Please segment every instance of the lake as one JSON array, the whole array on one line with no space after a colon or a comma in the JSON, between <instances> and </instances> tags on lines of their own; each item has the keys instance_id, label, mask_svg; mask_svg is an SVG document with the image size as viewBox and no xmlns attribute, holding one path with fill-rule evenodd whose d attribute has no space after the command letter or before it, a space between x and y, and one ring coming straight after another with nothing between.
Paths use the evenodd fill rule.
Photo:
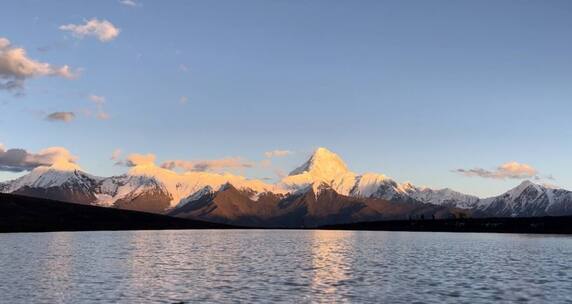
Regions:
<instances>
[{"instance_id":1,"label":"lake","mask_svg":"<svg viewBox=\"0 0 572 304\"><path fill-rule=\"evenodd\" d=\"M495 303L499 302L572 303L572 237L541 235L404 232L327 231L311 230L173 230L167 231L69 232L0 234L0 303L81 303L270 302L304 303L309 302L445 303Z\"/></svg>"}]
</instances>

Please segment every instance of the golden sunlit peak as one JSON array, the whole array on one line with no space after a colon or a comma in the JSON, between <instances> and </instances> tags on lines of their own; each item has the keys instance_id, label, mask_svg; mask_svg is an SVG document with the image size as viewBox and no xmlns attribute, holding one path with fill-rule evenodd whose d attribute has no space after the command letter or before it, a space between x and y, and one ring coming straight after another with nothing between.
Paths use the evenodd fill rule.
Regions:
<instances>
[{"instance_id":1,"label":"golden sunlit peak","mask_svg":"<svg viewBox=\"0 0 572 304\"><path fill-rule=\"evenodd\" d=\"M73 163L67 160L63 159L62 160L58 160L54 162L51 166L49 166L50 169L54 169L60 171L68 171L81 170L81 167L75 163Z\"/></svg>"},{"instance_id":2,"label":"golden sunlit peak","mask_svg":"<svg viewBox=\"0 0 572 304\"><path fill-rule=\"evenodd\" d=\"M344 174L348 172L347 166L345 163L338 155L323 147L318 147L314 152L308 161L301 166L291 172L290 175L295 175L300 174L304 172L308 172L318 177L326 177L328 178Z\"/></svg>"}]
</instances>

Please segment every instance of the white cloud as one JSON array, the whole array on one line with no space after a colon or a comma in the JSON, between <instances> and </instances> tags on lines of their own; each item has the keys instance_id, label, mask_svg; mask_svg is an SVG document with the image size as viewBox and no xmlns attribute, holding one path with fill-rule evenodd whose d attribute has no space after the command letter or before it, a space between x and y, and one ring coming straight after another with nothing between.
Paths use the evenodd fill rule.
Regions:
<instances>
[{"instance_id":1,"label":"white cloud","mask_svg":"<svg viewBox=\"0 0 572 304\"><path fill-rule=\"evenodd\" d=\"M105 104L106 100L105 97L92 94L93 95L89 95L88 97L91 101L97 105L101 105Z\"/></svg>"},{"instance_id":2,"label":"white cloud","mask_svg":"<svg viewBox=\"0 0 572 304\"><path fill-rule=\"evenodd\" d=\"M182 169L186 171L218 171L228 169L239 169L250 168L254 167L254 164L248 161L246 161L238 157L230 157L232 158L227 158L215 160L196 160L192 161L182 160L169 160L163 163L160 167L171 170L176 169Z\"/></svg>"},{"instance_id":3,"label":"white cloud","mask_svg":"<svg viewBox=\"0 0 572 304\"><path fill-rule=\"evenodd\" d=\"M127 158L125 162L125 165L129 167L141 166L150 165L154 165L156 158L157 157L153 154L139 154L135 153L127 156Z\"/></svg>"},{"instance_id":4,"label":"white cloud","mask_svg":"<svg viewBox=\"0 0 572 304\"><path fill-rule=\"evenodd\" d=\"M88 96L88 99L94 103L96 107L97 111L95 115L96 118L102 120L106 120L110 118L110 115L104 110L104 106L106 102L106 98L105 97L92 94Z\"/></svg>"},{"instance_id":5,"label":"white cloud","mask_svg":"<svg viewBox=\"0 0 572 304\"><path fill-rule=\"evenodd\" d=\"M59 122L70 122L75 119L75 114L72 112L54 112L50 114L49 113L46 117L46 120L50 121Z\"/></svg>"},{"instance_id":6,"label":"white cloud","mask_svg":"<svg viewBox=\"0 0 572 304\"><path fill-rule=\"evenodd\" d=\"M120 34L120 29L115 26L110 22L106 20L100 20L93 18L85 22L85 24L69 24L60 26L59 29L63 31L67 31L71 32L75 36L81 38L88 36L93 36L97 38L102 42L108 42L116 38Z\"/></svg>"},{"instance_id":7,"label":"white cloud","mask_svg":"<svg viewBox=\"0 0 572 304\"><path fill-rule=\"evenodd\" d=\"M4 150L4 148L0 148L0 171L19 172L28 171L40 166L57 166L60 168L79 168L76 163L77 157L73 155L66 149L62 147L50 147L40 151L37 153L31 153L23 149L12 149Z\"/></svg>"},{"instance_id":8,"label":"white cloud","mask_svg":"<svg viewBox=\"0 0 572 304\"><path fill-rule=\"evenodd\" d=\"M140 6L140 4L134 0L120 0L119 2L123 5L127 6L134 7Z\"/></svg>"},{"instance_id":9,"label":"white cloud","mask_svg":"<svg viewBox=\"0 0 572 304\"><path fill-rule=\"evenodd\" d=\"M272 150L274 151L269 151L264 153L265 157L269 158L280 157L284 157L289 155L293 153L292 151L286 150Z\"/></svg>"},{"instance_id":10,"label":"white cloud","mask_svg":"<svg viewBox=\"0 0 572 304\"><path fill-rule=\"evenodd\" d=\"M475 176L484 178L501 179L516 179L537 178L538 171L530 165L516 162L517 161L513 161L502 164L493 170L489 170L481 168L465 169L456 169L452 171L463 175L472 177Z\"/></svg>"},{"instance_id":11,"label":"white cloud","mask_svg":"<svg viewBox=\"0 0 572 304\"><path fill-rule=\"evenodd\" d=\"M13 46L9 40L0 36L0 89L12 91L20 93L23 91L25 82L27 79L44 76L53 76L71 79L77 77L78 73L73 71L66 65L59 67L54 66L48 63L37 61L28 57L25 49Z\"/></svg>"}]
</instances>

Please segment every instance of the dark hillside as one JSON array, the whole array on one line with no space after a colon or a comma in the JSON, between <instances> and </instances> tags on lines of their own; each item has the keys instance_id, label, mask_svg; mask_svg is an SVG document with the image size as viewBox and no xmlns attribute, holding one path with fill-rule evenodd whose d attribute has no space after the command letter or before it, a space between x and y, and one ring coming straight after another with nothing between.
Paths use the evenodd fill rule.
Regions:
<instances>
[{"instance_id":1,"label":"dark hillside","mask_svg":"<svg viewBox=\"0 0 572 304\"><path fill-rule=\"evenodd\" d=\"M146 230L169 229L187 229L230 228L230 226L219 224L183 219L160 215L134 211L84 205L16 195L0 193L0 232L27 232L60 231L107 230Z\"/></svg>"}]
</instances>

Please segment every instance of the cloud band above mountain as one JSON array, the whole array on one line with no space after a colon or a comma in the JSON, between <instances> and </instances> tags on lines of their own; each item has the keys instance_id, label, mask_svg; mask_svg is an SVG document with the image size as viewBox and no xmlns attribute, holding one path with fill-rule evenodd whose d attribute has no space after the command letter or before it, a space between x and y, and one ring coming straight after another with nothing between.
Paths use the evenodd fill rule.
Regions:
<instances>
[{"instance_id":1,"label":"cloud band above mountain","mask_svg":"<svg viewBox=\"0 0 572 304\"><path fill-rule=\"evenodd\" d=\"M289 155L293 153L292 151L286 150L274 150L272 151L268 151L264 153L265 157L269 158L278 157L284 157Z\"/></svg>"},{"instance_id":2,"label":"cloud band above mountain","mask_svg":"<svg viewBox=\"0 0 572 304\"><path fill-rule=\"evenodd\" d=\"M187 171L217 171L227 169L239 169L250 168L254 167L254 164L248 161L242 159L238 157L230 157L232 158L227 158L215 160L198 160L194 161L178 160L169 160L163 163L161 167L171 170L176 169L181 169Z\"/></svg>"},{"instance_id":3,"label":"cloud band above mountain","mask_svg":"<svg viewBox=\"0 0 572 304\"><path fill-rule=\"evenodd\" d=\"M127 156L127 158L124 164L128 167L142 166L149 165L153 165L155 164L156 156L153 154L139 154L135 153Z\"/></svg>"},{"instance_id":4,"label":"cloud band above mountain","mask_svg":"<svg viewBox=\"0 0 572 304\"><path fill-rule=\"evenodd\" d=\"M466 176L473 177L477 177L497 179L519 179L536 178L538 174L538 170L528 164L520 163L513 161L502 164L493 170L489 170L481 168L463 169L456 169L452 171Z\"/></svg>"},{"instance_id":5,"label":"cloud band above mountain","mask_svg":"<svg viewBox=\"0 0 572 304\"><path fill-rule=\"evenodd\" d=\"M71 154L68 150L62 147L52 147L44 149L36 153L31 153L23 149L18 148L5 150L4 146L0 146L0 171L17 172L29 171L40 166L51 166L56 165L60 167L77 167L76 162L76 157Z\"/></svg>"}]
</instances>

